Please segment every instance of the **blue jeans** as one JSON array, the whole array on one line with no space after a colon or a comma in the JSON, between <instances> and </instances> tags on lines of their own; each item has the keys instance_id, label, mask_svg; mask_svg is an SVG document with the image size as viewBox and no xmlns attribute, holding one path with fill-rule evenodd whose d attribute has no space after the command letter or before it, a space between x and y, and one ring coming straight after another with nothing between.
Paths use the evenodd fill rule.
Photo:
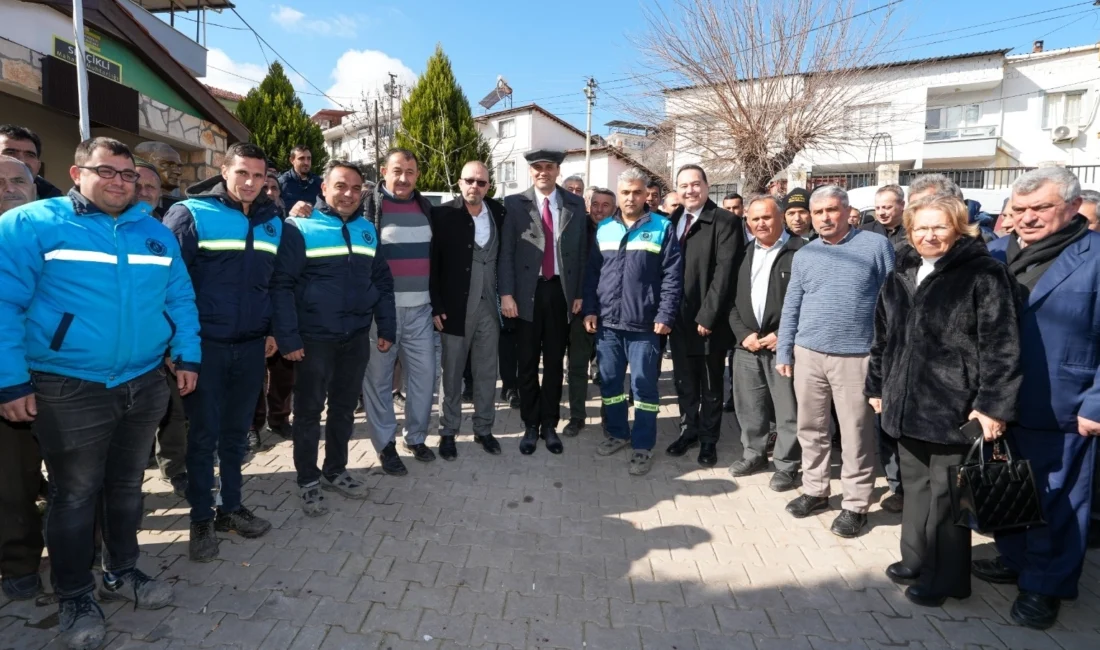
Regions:
<instances>
[{"instance_id":1,"label":"blue jeans","mask_svg":"<svg viewBox=\"0 0 1100 650\"><path fill-rule=\"evenodd\" d=\"M354 427L354 414L360 390L371 354L369 331L363 330L344 341L304 341L305 356L296 369L293 403L294 418L292 424L293 454L298 486L303 487L317 483L323 475L331 480L346 471L349 443ZM328 407L325 426L325 457L323 468L318 469L318 446L321 434L320 418L327 399ZM389 388L385 393L392 400Z\"/></svg>"},{"instance_id":2,"label":"blue jeans","mask_svg":"<svg viewBox=\"0 0 1100 650\"><path fill-rule=\"evenodd\" d=\"M657 382L660 359L658 335L652 332L640 333L601 327L597 333L596 350L607 431L610 436L624 440L630 439L634 450L652 450L656 442L656 421L659 408ZM631 370L631 386L634 397L635 416L633 429L628 428L627 415L628 405L624 387L627 365Z\"/></svg>"},{"instance_id":3,"label":"blue jeans","mask_svg":"<svg viewBox=\"0 0 1100 650\"><path fill-rule=\"evenodd\" d=\"M183 399L189 423L186 460L188 477L187 498L191 506L190 520L197 523L214 519L214 457L218 455L221 486L222 509L228 513L241 507L241 466L247 451L247 433L253 417L257 399L263 387L265 368L263 339L233 344L202 341L202 361L197 389Z\"/></svg>"},{"instance_id":4,"label":"blue jeans","mask_svg":"<svg viewBox=\"0 0 1100 650\"><path fill-rule=\"evenodd\" d=\"M38 414L33 424L49 474L50 502L44 525L46 542L51 562L54 589L60 599L76 598L92 591L96 587L91 569L94 553L93 535L99 506L107 571L123 573L135 567L139 554L137 533L142 517L142 481L157 427L167 408L169 395L163 366L111 389L102 384L48 373L33 373Z\"/></svg>"}]
</instances>

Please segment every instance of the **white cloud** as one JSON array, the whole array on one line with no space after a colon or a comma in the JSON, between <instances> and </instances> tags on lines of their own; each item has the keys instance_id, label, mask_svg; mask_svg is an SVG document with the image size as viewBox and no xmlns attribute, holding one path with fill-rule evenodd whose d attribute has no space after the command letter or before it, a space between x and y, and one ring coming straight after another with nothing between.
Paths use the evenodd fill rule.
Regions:
<instances>
[{"instance_id":1,"label":"white cloud","mask_svg":"<svg viewBox=\"0 0 1100 650\"><path fill-rule=\"evenodd\" d=\"M291 7L280 5L275 5L270 16L271 20L281 26L284 30L299 34L304 33L318 36L351 38L356 36L359 23L357 18L341 14L327 19L307 17L305 13Z\"/></svg>"},{"instance_id":2,"label":"white cloud","mask_svg":"<svg viewBox=\"0 0 1100 650\"><path fill-rule=\"evenodd\" d=\"M207 76L200 79L204 84L239 94L244 95L259 84L267 74L267 67L259 64L235 61L221 49L212 48L207 51ZM295 89L301 91L308 86L302 78L284 65L284 69Z\"/></svg>"},{"instance_id":3,"label":"white cloud","mask_svg":"<svg viewBox=\"0 0 1100 650\"><path fill-rule=\"evenodd\" d=\"M359 102L347 98L366 98L371 100L380 96L384 97L383 85L389 82L388 72L396 75L398 84L410 88L415 82L417 75L400 60L375 50L348 50L341 55L330 75L334 83L326 90L327 94L343 105L348 106L354 104L359 109Z\"/></svg>"}]
</instances>

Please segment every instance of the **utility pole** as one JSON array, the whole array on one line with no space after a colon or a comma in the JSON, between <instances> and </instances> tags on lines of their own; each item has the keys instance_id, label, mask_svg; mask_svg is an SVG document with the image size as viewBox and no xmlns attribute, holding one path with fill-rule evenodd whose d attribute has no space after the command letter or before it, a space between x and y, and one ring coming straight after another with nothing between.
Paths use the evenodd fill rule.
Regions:
<instances>
[{"instance_id":1,"label":"utility pole","mask_svg":"<svg viewBox=\"0 0 1100 650\"><path fill-rule=\"evenodd\" d=\"M88 80L86 66L86 51L82 0L73 0L72 15L75 50L75 60L78 102L78 121L81 141L91 138L88 99Z\"/></svg>"},{"instance_id":2,"label":"utility pole","mask_svg":"<svg viewBox=\"0 0 1100 650\"><path fill-rule=\"evenodd\" d=\"M393 73L387 73L390 79L389 88L389 121L390 125L389 146L392 147L393 141L393 136L396 130L395 124L394 101L395 95L398 91L396 83L396 75Z\"/></svg>"},{"instance_id":3,"label":"utility pole","mask_svg":"<svg viewBox=\"0 0 1100 650\"><path fill-rule=\"evenodd\" d=\"M587 101L586 143L585 152L585 185L592 185L590 174L591 152L592 126L592 110L596 97L597 82L590 76L583 90Z\"/></svg>"},{"instance_id":4,"label":"utility pole","mask_svg":"<svg viewBox=\"0 0 1100 650\"><path fill-rule=\"evenodd\" d=\"M381 179L380 170L380 140L379 117L379 104L378 99L375 99L374 104L374 145L375 155L374 160L375 180L376 182Z\"/></svg>"}]
</instances>

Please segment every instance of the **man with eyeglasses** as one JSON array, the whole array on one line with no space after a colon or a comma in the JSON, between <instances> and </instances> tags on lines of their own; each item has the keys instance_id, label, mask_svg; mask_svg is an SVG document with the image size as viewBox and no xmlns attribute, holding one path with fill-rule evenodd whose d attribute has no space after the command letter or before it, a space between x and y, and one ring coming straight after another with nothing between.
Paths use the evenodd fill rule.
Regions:
<instances>
[{"instance_id":1,"label":"man with eyeglasses","mask_svg":"<svg viewBox=\"0 0 1100 650\"><path fill-rule=\"evenodd\" d=\"M52 198L63 196L63 192L39 175L41 168L41 157L42 153L41 140L37 134L27 128L11 124L1 124L0 129L0 155L10 156L26 164L34 177L34 182L36 189L37 200Z\"/></svg>"},{"instance_id":2,"label":"man with eyeglasses","mask_svg":"<svg viewBox=\"0 0 1100 650\"><path fill-rule=\"evenodd\" d=\"M459 182L460 196L450 203L434 210L436 245L432 248L431 273L431 289L435 328L442 334L442 377L439 455L447 461L457 458L455 439L461 424L463 371L468 359L472 377L474 411L472 422L475 441L489 454L501 454L501 446L491 433L495 418L495 392L500 324L496 276L501 229L505 214L503 205L486 197L490 173L481 161L469 161L462 169Z\"/></svg>"},{"instance_id":3,"label":"man with eyeglasses","mask_svg":"<svg viewBox=\"0 0 1100 650\"><path fill-rule=\"evenodd\" d=\"M241 469L247 449L247 434L255 407L254 398L263 390L265 357L275 353L275 339L271 337L273 304L271 282L282 231L278 210L264 192L266 165L265 153L254 144L236 143L228 149L219 174L189 188L189 198L172 205L163 222L176 236L195 289L201 327L203 381L192 395L183 398L189 422L186 459L188 480L187 497L190 507L189 559L206 563L219 557L217 532L233 532L245 538L257 538L267 533L272 526L241 503ZM213 496L215 454L219 461L221 506L215 507Z\"/></svg>"},{"instance_id":4,"label":"man with eyeglasses","mask_svg":"<svg viewBox=\"0 0 1100 650\"><path fill-rule=\"evenodd\" d=\"M50 476L50 505L44 526L63 642L73 649L97 648L106 635L103 613L93 596L93 530L100 511L107 550L99 600L129 600L142 609L160 609L173 601L171 584L150 577L136 567L139 554L137 530L142 518L142 482L157 425L166 411L168 396L163 358L169 349L183 396L195 389L201 357L198 319L191 283L172 232L150 217L147 204L133 202L136 174L132 154L124 143L101 136L78 144L69 176L77 187L66 196L24 205L0 217L0 377L0 416L12 422L33 422Z\"/></svg>"}]
</instances>

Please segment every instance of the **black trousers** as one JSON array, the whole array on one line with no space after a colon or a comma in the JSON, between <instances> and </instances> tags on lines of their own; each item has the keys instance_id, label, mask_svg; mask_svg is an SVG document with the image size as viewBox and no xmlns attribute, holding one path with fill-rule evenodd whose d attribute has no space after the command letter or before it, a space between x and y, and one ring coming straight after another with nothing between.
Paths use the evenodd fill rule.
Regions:
<instances>
[{"instance_id":1,"label":"black trousers","mask_svg":"<svg viewBox=\"0 0 1100 650\"><path fill-rule=\"evenodd\" d=\"M303 487L319 481L322 475L332 480L344 472L348 461L349 445L354 426L354 414L370 355L369 330L363 330L342 341L304 341L305 356L295 370L292 431L293 441L293 454L298 486ZM325 442L325 459L322 467L318 469L319 442L321 438L321 414L327 404L324 432Z\"/></svg>"},{"instance_id":2,"label":"black trousers","mask_svg":"<svg viewBox=\"0 0 1100 650\"><path fill-rule=\"evenodd\" d=\"M968 451L968 446L937 444L906 437L899 439L900 470L902 483L905 487L905 507L903 513L900 545L902 562L907 568L920 571L919 583L934 595L962 598L970 596L971 530L954 524L950 497L948 467L962 463Z\"/></svg>"},{"instance_id":3,"label":"black trousers","mask_svg":"<svg viewBox=\"0 0 1100 650\"><path fill-rule=\"evenodd\" d=\"M723 377L727 349L711 350L702 355L688 355L686 337L677 334L677 329L673 329L669 337L673 363L673 374L680 415L680 435L695 436L702 442L715 443L719 440L723 405Z\"/></svg>"},{"instance_id":4,"label":"black trousers","mask_svg":"<svg viewBox=\"0 0 1100 650\"><path fill-rule=\"evenodd\" d=\"M3 451L0 455L0 574L5 578L21 578L38 573L44 544L42 533L42 523L36 503L42 480L41 468L42 462L37 439L29 423L12 423L0 418L0 438L3 442Z\"/></svg>"},{"instance_id":5,"label":"black trousers","mask_svg":"<svg viewBox=\"0 0 1100 650\"><path fill-rule=\"evenodd\" d=\"M560 417L560 405L563 389L564 361L569 331L566 302L560 280L556 277L549 280L539 280L536 288L533 321L529 322L519 320L517 324L518 366L518 386L521 403L521 418L526 426L557 425ZM543 369L541 387L539 381L539 365L541 359Z\"/></svg>"},{"instance_id":6,"label":"black trousers","mask_svg":"<svg viewBox=\"0 0 1100 650\"><path fill-rule=\"evenodd\" d=\"M518 340L517 329L520 318L503 318L503 323L500 334L498 355L499 359L499 371L503 390L516 390L518 386Z\"/></svg>"},{"instance_id":7,"label":"black trousers","mask_svg":"<svg viewBox=\"0 0 1100 650\"><path fill-rule=\"evenodd\" d=\"M276 353L265 360L267 371L266 391L262 391L257 401L251 428L256 431L261 431L266 423L274 427L285 426L289 423L294 382L295 362L286 360L281 354Z\"/></svg>"}]
</instances>

